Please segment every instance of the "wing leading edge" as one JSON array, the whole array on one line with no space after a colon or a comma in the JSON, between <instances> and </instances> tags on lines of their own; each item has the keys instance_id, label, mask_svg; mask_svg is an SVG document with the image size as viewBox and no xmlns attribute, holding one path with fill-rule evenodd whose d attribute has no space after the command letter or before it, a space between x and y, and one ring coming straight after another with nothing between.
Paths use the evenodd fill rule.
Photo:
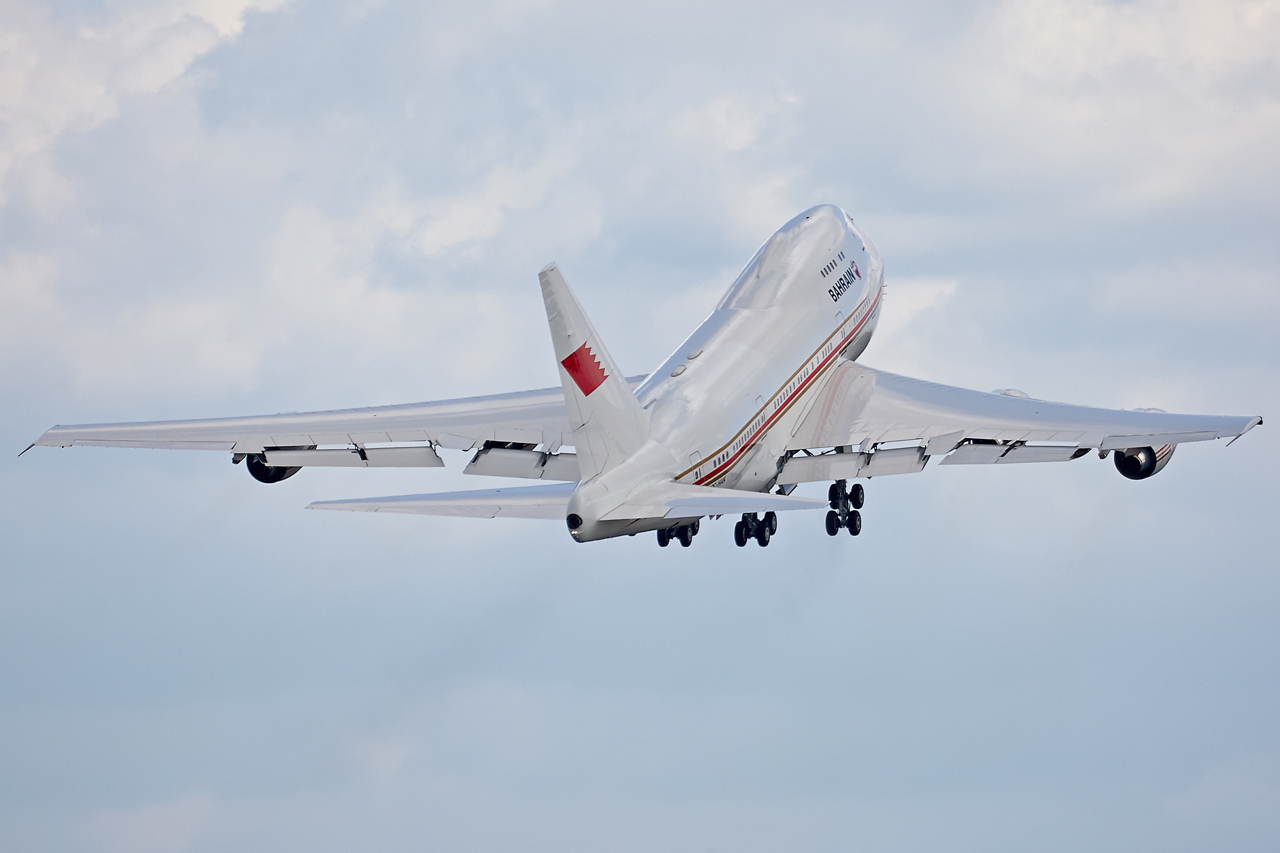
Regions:
<instances>
[{"instance_id":1,"label":"wing leading edge","mask_svg":"<svg viewBox=\"0 0 1280 853\"><path fill-rule=\"evenodd\" d=\"M38 446L92 446L231 451L238 453L260 453L267 449L336 445L429 442L451 449L468 450L487 441L542 445L551 450L574 443L560 387L503 394L378 407L244 417L132 423L54 426L34 442ZM645 377L630 377L627 384L634 390Z\"/></svg>"},{"instance_id":2,"label":"wing leading edge","mask_svg":"<svg viewBox=\"0 0 1280 853\"><path fill-rule=\"evenodd\" d=\"M862 476L921 470L927 457L950 454L943 464L1053 461L1077 458L1089 449L1111 450L1239 437L1263 421L1260 417L1171 414L1155 411L1110 410L958 388L884 372L853 362L844 362L835 371L789 442L788 450L860 446L863 466L883 466ZM828 479L828 467L813 457L794 457L788 464L792 471L786 482L804 482L791 477L812 473L814 479ZM916 441L917 446L866 453L879 444Z\"/></svg>"}]
</instances>

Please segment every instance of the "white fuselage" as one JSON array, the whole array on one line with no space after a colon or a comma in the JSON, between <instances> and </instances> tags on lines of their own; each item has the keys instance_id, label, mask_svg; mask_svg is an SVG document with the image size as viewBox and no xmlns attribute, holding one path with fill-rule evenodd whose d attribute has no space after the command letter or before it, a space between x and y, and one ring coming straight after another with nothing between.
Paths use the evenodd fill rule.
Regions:
<instances>
[{"instance_id":1,"label":"white fuselage","mask_svg":"<svg viewBox=\"0 0 1280 853\"><path fill-rule=\"evenodd\" d=\"M883 262L875 247L837 206L823 205L800 214L772 236L747 265L713 312L635 392L649 419L648 442L626 462L580 485L569 507L586 521L573 535L581 542L669 526L672 520L602 521L597 519L638 491L661 480L758 492L773 486L790 440L839 358L856 359L865 349L876 326L883 290Z\"/></svg>"}]
</instances>

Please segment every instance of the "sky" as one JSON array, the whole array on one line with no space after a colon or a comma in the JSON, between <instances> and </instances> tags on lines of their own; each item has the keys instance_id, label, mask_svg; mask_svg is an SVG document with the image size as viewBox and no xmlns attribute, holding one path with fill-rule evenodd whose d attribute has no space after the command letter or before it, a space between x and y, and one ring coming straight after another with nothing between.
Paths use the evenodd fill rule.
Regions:
<instances>
[{"instance_id":1,"label":"sky","mask_svg":"<svg viewBox=\"0 0 1280 853\"><path fill-rule=\"evenodd\" d=\"M459 473L467 456L445 450L446 470L317 470L262 486L219 453L25 447L52 424L258 414L416 401L556 385L536 271L556 260L624 371L642 374L663 360L704 317L757 247L799 210L827 201L844 207L882 250L889 293L865 364L939 382L1102 406L1276 418L1280 388L1280 3L1215 0L613 4L518 0L456 4L279 0L0 1L0 594L0 848L18 851L775 851L1273 851L1280 845L1280 582L1276 427L1268 422L1236 443L1187 444L1155 479L1130 483L1094 455L1066 464L942 467L868 482L861 537L826 537L820 513L785 515L769 548L735 548L730 521L706 522L693 547L660 550L651 536L576 545L560 523L304 512L309 501L494 486Z\"/></svg>"}]
</instances>

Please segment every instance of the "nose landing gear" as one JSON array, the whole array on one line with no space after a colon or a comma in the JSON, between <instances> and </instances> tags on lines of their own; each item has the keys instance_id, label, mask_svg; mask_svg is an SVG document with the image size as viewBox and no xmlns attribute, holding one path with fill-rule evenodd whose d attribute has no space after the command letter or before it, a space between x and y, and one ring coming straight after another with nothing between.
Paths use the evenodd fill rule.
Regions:
<instances>
[{"instance_id":1,"label":"nose landing gear","mask_svg":"<svg viewBox=\"0 0 1280 853\"><path fill-rule=\"evenodd\" d=\"M851 488L847 488L845 480L838 480L829 487L828 498L830 510L826 515L825 525L828 535L835 536L842 528L847 529L850 535L856 536L860 534L862 525L859 509L863 507L865 502L865 491L862 485L855 483Z\"/></svg>"}]
</instances>

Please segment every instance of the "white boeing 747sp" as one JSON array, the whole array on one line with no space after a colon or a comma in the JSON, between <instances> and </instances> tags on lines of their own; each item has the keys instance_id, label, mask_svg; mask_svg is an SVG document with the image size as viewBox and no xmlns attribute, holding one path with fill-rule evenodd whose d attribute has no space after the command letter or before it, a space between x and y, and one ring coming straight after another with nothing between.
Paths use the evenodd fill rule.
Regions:
<instances>
[{"instance_id":1,"label":"white boeing 747sp","mask_svg":"<svg viewBox=\"0 0 1280 853\"><path fill-rule=\"evenodd\" d=\"M864 488L851 479L919 472L936 456L942 465L1068 461L1099 451L1128 479L1146 479L1165 468L1177 444L1240 436L1262 422L1262 418L1168 414L1156 409L1121 411L1045 402L1012 390L983 393L906 378L858 364L876 326L884 292L883 264L877 249L841 209L827 204L802 212L761 246L708 318L649 376L624 378L555 263L539 274L561 387L427 403L255 417L52 427L33 444L222 450L264 484L281 481L307 466L380 467L443 467L437 448L475 452L463 473L543 481L512 488L318 502L311 509L562 520L579 543L655 530L660 544L690 544L702 517L741 515L734 532L739 547L753 538L763 547L777 530L777 511L826 507L826 533L860 533ZM791 495L797 483L832 481L826 501Z\"/></svg>"}]
</instances>

